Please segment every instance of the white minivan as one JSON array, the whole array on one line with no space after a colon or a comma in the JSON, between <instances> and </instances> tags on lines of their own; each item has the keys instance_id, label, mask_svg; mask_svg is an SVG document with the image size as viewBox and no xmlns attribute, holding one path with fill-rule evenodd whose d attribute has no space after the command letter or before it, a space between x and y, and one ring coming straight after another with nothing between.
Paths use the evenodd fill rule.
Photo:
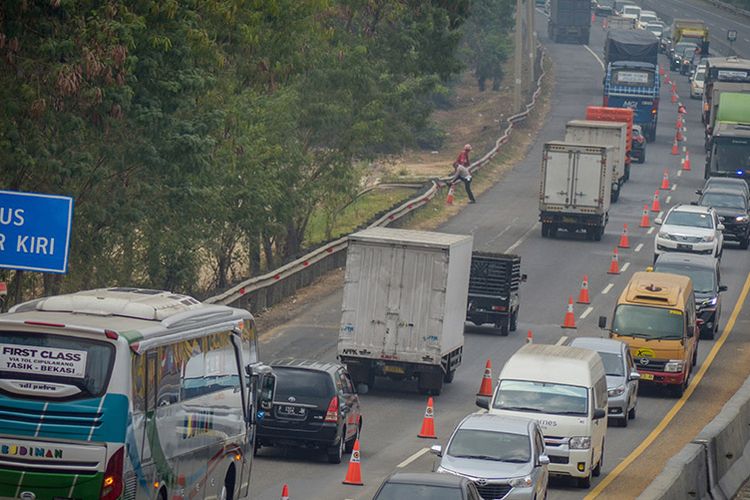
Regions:
<instances>
[{"instance_id":1,"label":"white minivan","mask_svg":"<svg viewBox=\"0 0 750 500\"><path fill-rule=\"evenodd\" d=\"M600 475L603 461L608 408L606 374L600 357L595 351L567 346L528 344L517 351L506 363L499 376L498 383L491 399L478 397L476 404L492 413L532 418L538 421L544 434L547 453L550 459L549 470L550 475L575 477L580 487L589 488L592 476Z\"/></svg>"}]
</instances>

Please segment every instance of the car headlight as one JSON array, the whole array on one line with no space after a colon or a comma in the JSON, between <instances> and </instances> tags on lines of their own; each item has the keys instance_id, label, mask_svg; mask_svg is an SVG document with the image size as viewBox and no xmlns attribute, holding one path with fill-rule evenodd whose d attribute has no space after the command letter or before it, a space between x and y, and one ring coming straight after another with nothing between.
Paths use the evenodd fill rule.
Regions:
<instances>
[{"instance_id":1,"label":"car headlight","mask_svg":"<svg viewBox=\"0 0 750 500\"><path fill-rule=\"evenodd\" d=\"M671 360L665 364L664 371L667 372L673 372L671 373L681 372L683 369L684 364L682 360Z\"/></svg>"},{"instance_id":2,"label":"car headlight","mask_svg":"<svg viewBox=\"0 0 750 500\"><path fill-rule=\"evenodd\" d=\"M707 235L702 237L702 241L709 242L710 242L714 241L715 237L714 235Z\"/></svg>"},{"instance_id":3,"label":"car headlight","mask_svg":"<svg viewBox=\"0 0 750 500\"><path fill-rule=\"evenodd\" d=\"M674 238L672 235L666 232L659 232L658 235L659 238L670 240L673 240Z\"/></svg>"},{"instance_id":4,"label":"car headlight","mask_svg":"<svg viewBox=\"0 0 750 500\"><path fill-rule=\"evenodd\" d=\"M569 443L569 447L572 449L589 449L591 445L591 438L588 436L576 436L570 438Z\"/></svg>"},{"instance_id":5,"label":"car headlight","mask_svg":"<svg viewBox=\"0 0 750 500\"><path fill-rule=\"evenodd\" d=\"M736 222L745 223L743 222L748 222L750 219L748 216L744 215L742 216L738 216L735 218Z\"/></svg>"},{"instance_id":6,"label":"car headlight","mask_svg":"<svg viewBox=\"0 0 750 500\"><path fill-rule=\"evenodd\" d=\"M608 396L612 397L617 396L619 396L623 394L625 390L625 386L623 385L624 386L619 386L613 389L608 390Z\"/></svg>"},{"instance_id":7,"label":"car headlight","mask_svg":"<svg viewBox=\"0 0 750 500\"><path fill-rule=\"evenodd\" d=\"M714 306L717 304L718 300L718 298L717 297L713 297L713 298L703 301L702 306L707 307Z\"/></svg>"},{"instance_id":8,"label":"car headlight","mask_svg":"<svg viewBox=\"0 0 750 500\"><path fill-rule=\"evenodd\" d=\"M516 488L528 488L533 486L533 482L530 476L526 476L524 477L514 478L509 481L510 486Z\"/></svg>"}]
</instances>

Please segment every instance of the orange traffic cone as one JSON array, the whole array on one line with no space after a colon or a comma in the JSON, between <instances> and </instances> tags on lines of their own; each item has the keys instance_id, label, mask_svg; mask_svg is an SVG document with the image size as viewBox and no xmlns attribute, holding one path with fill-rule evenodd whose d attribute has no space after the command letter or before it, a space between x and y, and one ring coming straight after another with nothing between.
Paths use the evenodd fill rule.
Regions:
<instances>
[{"instance_id":1,"label":"orange traffic cone","mask_svg":"<svg viewBox=\"0 0 750 500\"><path fill-rule=\"evenodd\" d=\"M666 168L663 173L662 184L661 182L660 189L663 190L669 190L671 187L668 176L668 171Z\"/></svg>"},{"instance_id":2,"label":"orange traffic cone","mask_svg":"<svg viewBox=\"0 0 750 500\"><path fill-rule=\"evenodd\" d=\"M479 391L476 396L492 396L492 381L491 364L491 360L488 359L485 368L480 387Z\"/></svg>"},{"instance_id":3,"label":"orange traffic cone","mask_svg":"<svg viewBox=\"0 0 750 500\"><path fill-rule=\"evenodd\" d=\"M687 150L685 153L685 156L683 164L683 170L688 171L692 170L691 169L691 167L689 153Z\"/></svg>"},{"instance_id":4,"label":"orange traffic cone","mask_svg":"<svg viewBox=\"0 0 750 500\"><path fill-rule=\"evenodd\" d=\"M356 437L347 473L342 485L343 484L357 485L362 486L363 484L361 476L360 451L359 439Z\"/></svg>"},{"instance_id":5,"label":"orange traffic cone","mask_svg":"<svg viewBox=\"0 0 750 500\"><path fill-rule=\"evenodd\" d=\"M685 139L681 129L677 129L676 132L675 140L678 142L682 142Z\"/></svg>"},{"instance_id":6,"label":"orange traffic cone","mask_svg":"<svg viewBox=\"0 0 750 500\"><path fill-rule=\"evenodd\" d=\"M281 496L281 500L289 500L289 492L288 485L286 484L284 484L282 490Z\"/></svg>"},{"instance_id":7,"label":"orange traffic cone","mask_svg":"<svg viewBox=\"0 0 750 500\"><path fill-rule=\"evenodd\" d=\"M571 329L575 329L576 328L573 301L573 297L570 295L566 313L565 312L564 321L561 328Z\"/></svg>"},{"instance_id":8,"label":"orange traffic cone","mask_svg":"<svg viewBox=\"0 0 750 500\"><path fill-rule=\"evenodd\" d=\"M418 437L423 438L436 439L437 437L435 433L434 424L434 415L433 398L429 396L420 434L419 432Z\"/></svg>"},{"instance_id":9,"label":"orange traffic cone","mask_svg":"<svg viewBox=\"0 0 750 500\"><path fill-rule=\"evenodd\" d=\"M669 74L666 74L665 79L665 84L670 85L671 85L671 80Z\"/></svg>"},{"instance_id":10,"label":"orange traffic cone","mask_svg":"<svg viewBox=\"0 0 750 500\"><path fill-rule=\"evenodd\" d=\"M674 93L674 88L673 91L671 95L671 103L676 103L677 101L677 95L678 94Z\"/></svg>"},{"instance_id":11,"label":"orange traffic cone","mask_svg":"<svg viewBox=\"0 0 750 500\"><path fill-rule=\"evenodd\" d=\"M620 274L619 263L618 249L616 247L613 254L608 272L608 274L616 274L614 275Z\"/></svg>"},{"instance_id":12,"label":"orange traffic cone","mask_svg":"<svg viewBox=\"0 0 750 500\"><path fill-rule=\"evenodd\" d=\"M678 113L683 114L687 113L686 112L686 107L681 103L679 103L678 106Z\"/></svg>"},{"instance_id":13,"label":"orange traffic cone","mask_svg":"<svg viewBox=\"0 0 750 500\"><path fill-rule=\"evenodd\" d=\"M446 200L446 204L448 205L452 205L454 200L455 185L451 184L449 188Z\"/></svg>"},{"instance_id":14,"label":"orange traffic cone","mask_svg":"<svg viewBox=\"0 0 750 500\"><path fill-rule=\"evenodd\" d=\"M533 343L533 334L531 330L528 330L527 335L526 343L530 344Z\"/></svg>"},{"instance_id":15,"label":"orange traffic cone","mask_svg":"<svg viewBox=\"0 0 750 500\"><path fill-rule=\"evenodd\" d=\"M641 221L639 227L643 228L647 228L651 226L650 225L648 214L648 206L644 204Z\"/></svg>"},{"instance_id":16,"label":"orange traffic cone","mask_svg":"<svg viewBox=\"0 0 750 500\"><path fill-rule=\"evenodd\" d=\"M655 192L651 207L651 211L653 212L657 212L661 211L659 197L659 190L655 191Z\"/></svg>"},{"instance_id":17,"label":"orange traffic cone","mask_svg":"<svg viewBox=\"0 0 750 500\"><path fill-rule=\"evenodd\" d=\"M624 224L623 231L620 238L618 245L619 248L630 248L628 234L628 228L627 224Z\"/></svg>"},{"instance_id":18,"label":"orange traffic cone","mask_svg":"<svg viewBox=\"0 0 750 500\"><path fill-rule=\"evenodd\" d=\"M676 138L675 139L671 150L671 154L674 155L678 155L678 144Z\"/></svg>"},{"instance_id":19,"label":"orange traffic cone","mask_svg":"<svg viewBox=\"0 0 750 500\"><path fill-rule=\"evenodd\" d=\"M578 298L577 303L582 304L590 304L590 301L588 288L588 279L587 275L584 275L582 283L581 282L581 287Z\"/></svg>"},{"instance_id":20,"label":"orange traffic cone","mask_svg":"<svg viewBox=\"0 0 750 500\"><path fill-rule=\"evenodd\" d=\"M676 129L681 129L684 125L683 118L682 120L682 115L678 115L678 117L676 121L676 126L675 124Z\"/></svg>"}]
</instances>

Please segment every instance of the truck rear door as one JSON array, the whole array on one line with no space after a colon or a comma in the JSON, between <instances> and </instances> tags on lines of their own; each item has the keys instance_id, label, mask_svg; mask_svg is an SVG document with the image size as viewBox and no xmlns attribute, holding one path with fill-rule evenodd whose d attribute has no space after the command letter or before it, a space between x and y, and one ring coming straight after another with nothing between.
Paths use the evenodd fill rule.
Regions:
<instances>
[{"instance_id":1,"label":"truck rear door","mask_svg":"<svg viewBox=\"0 0 750 500\"><path fill-rule=\"evenodd\" d=\"M572 204L577 207L598 207L602 201L600 197L602 177L602 160L601 156L593 154L587 154L580 152L572 152L574 169L573 182L571 188L572 200Z\"/></svg>"},{"instance_id":2,"label":"truck rear door","mask_svg":"<svg viewBox=\"0 0 750 500\"><path fill-rule=\"evenodd\" d=\"M570 191L571 193L571 184L574 174L575 153L571 151L556 151L548 150L546 153L546 164L544 182L544 202L549 205L555 205L568 206L571 202Z\"/></svg>"}]
</instances>

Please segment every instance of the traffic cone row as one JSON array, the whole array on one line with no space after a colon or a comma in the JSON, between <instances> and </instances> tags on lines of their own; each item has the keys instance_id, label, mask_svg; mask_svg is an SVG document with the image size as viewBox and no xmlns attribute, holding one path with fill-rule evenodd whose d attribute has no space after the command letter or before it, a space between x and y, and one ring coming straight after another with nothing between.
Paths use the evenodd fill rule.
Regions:
<instances>
[{"instance_id":1,"label":"traffic cone row","mask_svg":"<svg viewBox=\"0 0 750 500\"><path fill-rule=\"evenodd\" d=\"M644 204L641 220L639 227L643 228L647 228L651 226L650 225L648 214L648 206Z\"/></svg>"},{"instance_id":2,"label":"traffic cone row","mask_svg":"<svg viewBox=\"0 0 750 500\"><path fill-rule=\"evenodd\" d=\"M654 195L651 207L651 211L654 212L661 212L659 196L659 191L657 190Z\"/></svg>"},{"instance_id":3,"label":"traffic cone row","mask_svg":"<svg viewBox=\"0 0 750 500\"><path fill-rule=\"evenodd\" d=\"M492 381L491 360L488 359L486 363L485 369L477 396L486 396L488 397L492 395Z\"/></svg>"},{"instance_id":4,"label":"traffic cone row","mask_svg":"<svg viewBox=\"0 0 750 500\"><path fill-rule=\"evenodd\" d=\"M666 168L663 173L663 176L662 181L660 187L661 190L669 190L671 187L669 180L668 174L668 170Z\"/></svg>"},{"instance_id":5,"label":"traffic cone row","mask_svg":"<svg viewBox=\"0 0 750 500\"><path fill-rule=\"evenodd\" d=\"M573 329L577 328L575 322L575 318L573 302L573 298L574 297L570 296L562 327L568 329Z\"/></svg>"},{"instance_id":6,"label":"traffic cone row","mask_svg":"<svg viewBox=\"0 0 750 500\"><path fill-rule=\"evenodd\" d=\"M584 275L581 285L581 287L578 298L577 303L582 304L590 304L589 290L588 281L588 276Z\"/></svg>"},{"instance_id":7,"label":"traffic cone row","mask_svg":"<svg viewBox=\"0 0 750 500\"><path fill-rule=\"evenodd\" d=\"M608 274L613 274L615 275L620 274L619 265L619 261L618 250L619 249L615 248L611 259L610 268L609 266Z\"/></svg>"},{"instance_id":8,"label":"traffic cone row","mask_svg":"<svg viewBox=\"0 0 750 500\"><path fill-rule=\"evenodd\" d=\"M628 225L624 223L623 231L620 238L618 245L619 248L630 248L628 234Z\"/></svg>"},{"instance_id":9,"label":"traffic cone row","mask_svg":"<svg viewBox=\"0 0 750 500\"><path fill-rule=\"evenodd\" d=\"M691 167L689 153L690 152L686 151L685 156L682 167L684 171L690 171Z\"/></svg>"}]
</instances>

